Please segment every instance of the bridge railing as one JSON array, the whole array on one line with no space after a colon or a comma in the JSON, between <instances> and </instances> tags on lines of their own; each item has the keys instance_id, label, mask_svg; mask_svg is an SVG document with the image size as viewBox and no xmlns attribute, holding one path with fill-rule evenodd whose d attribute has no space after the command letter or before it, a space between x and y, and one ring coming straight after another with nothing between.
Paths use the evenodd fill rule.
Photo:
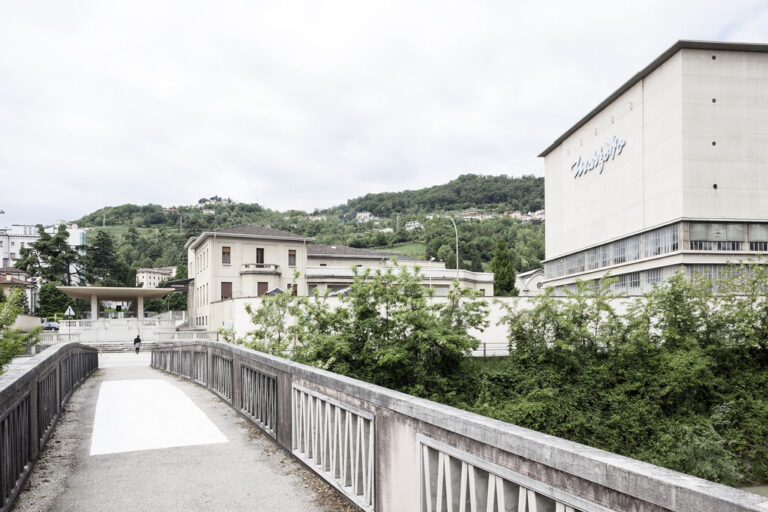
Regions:
<instances>
[{"instance_id":1,"label":"bridge railing","mask_svg":"<svg viewBox=\"0 0 768 512\"><path fill-rule=\"evenodd\" d=\"M98 367L97 349L74 343L52 346L34 357L14 361L6 373L0 376L0 511L5 512L10 509L33 464L44 447L63 407L75 388Z\"/></svg>"},{"instance_id":2,"label":"bridge railing","mask_svg":"<svg viewBox=\"0 0 768 512\"><path fill-rule=\"evenodd\" d=\"M214 342L173 343L153 350L151 366L191 380L207 387L361 508L370 511L468 512L472 511L565 512L650 511L768 511L768 499L752 494L492 419L237 346Z\"/></svg>"}]
</instances>

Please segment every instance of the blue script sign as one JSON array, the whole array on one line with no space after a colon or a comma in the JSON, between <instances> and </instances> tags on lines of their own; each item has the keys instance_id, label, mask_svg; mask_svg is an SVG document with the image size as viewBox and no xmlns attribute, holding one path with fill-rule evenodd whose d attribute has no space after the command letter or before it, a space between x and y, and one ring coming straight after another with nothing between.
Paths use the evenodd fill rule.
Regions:
<instances>
[{"instance_id":1,"label":"blue script sign","mask_svg":"<svg viewBox=\"0 0 768 512\"><path fill-rule=\"evenodd\" d=\"M620 140L615 135L611 138L607 139L603 146L596 150L593 156L586 160L582 160L581 156L572 164L571 169L575 178L583 175L598 167L601 174L604 168L605 162L616 157L616 155L620 154L626 144L626 140Z\"/></svg>"}]
</instances>

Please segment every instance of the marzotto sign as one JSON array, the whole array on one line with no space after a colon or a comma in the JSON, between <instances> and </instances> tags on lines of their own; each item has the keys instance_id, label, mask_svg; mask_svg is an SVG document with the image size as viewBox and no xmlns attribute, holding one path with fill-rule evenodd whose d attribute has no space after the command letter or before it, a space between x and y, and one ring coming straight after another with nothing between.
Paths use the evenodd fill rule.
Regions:
<instances>
[{"instance_id":1,"label":"marzotto sign","mask_svg":"<svg viewBox=\"0 0 768 512\"><path fill-rule=\"evenodd\" d=\"M607 139L603 146L596 150L593 156L586 160L582 160L581 156L572 164L571 169L575 178L583 175L599 167L600 173L602 173L604 168L605 162L616 157L616 155L620 154L626 144L626 140L619 140L615 135L611 138Z\"/></svg>"}]
</instances>

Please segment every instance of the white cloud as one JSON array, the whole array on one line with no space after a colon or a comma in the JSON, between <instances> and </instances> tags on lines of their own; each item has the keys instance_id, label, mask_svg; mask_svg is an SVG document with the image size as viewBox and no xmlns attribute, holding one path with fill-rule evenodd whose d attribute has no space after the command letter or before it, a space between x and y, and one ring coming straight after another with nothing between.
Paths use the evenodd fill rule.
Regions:
<instances>
[{"instance_id":1,"label":"white cloud","mask_svg":"<svg viewBox=\"0 0 768 512\"><path fill-rule=\"evenodd\" d=\"M445 182L464 172L521 174L541 171L536 155L572 124L677 39L718 39L760 42L768 30L768 11L760 0L651 2L500 2L208 2L138 1L127 3L92 2L73 7L48 2L4 4L0 10L0 204L2 224L75 218L106 204L135 203L188 204L213 193L280 209L325 207L368 192L414 188Z\"/></svg>"}]
</instances>

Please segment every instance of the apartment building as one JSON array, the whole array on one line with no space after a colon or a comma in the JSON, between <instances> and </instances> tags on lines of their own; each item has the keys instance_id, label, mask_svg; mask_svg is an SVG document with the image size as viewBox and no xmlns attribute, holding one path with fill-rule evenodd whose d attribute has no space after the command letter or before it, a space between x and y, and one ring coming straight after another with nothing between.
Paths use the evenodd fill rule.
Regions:
<instances>
[{"instance_id":1,"label":"apartment building","mask_svg":"<svg viewBox=\"0 0 768 512\"><path fill-rule=\"evenodd\" d=\"M166 266L168 267L148 268L139 268L136 272L136 285L145 288L156 288L163 282L171 280L175 276L177 268L174 266Z\"/></svg>"},{"instance_id":2,"label":"apartment building","mask_svg":"<svg viewBox=\"0 0 768 512\"><path fill-rule=\"evenodd\" d=\"M188 300L189 314L193 327L210 328L220 325L212 317L215 311L210 305L231 299L258 297L274 291L290 291L305 296L318 291L342 292L351 285L354 279L354 269L383 269L393 264L394 254L347 247L312 243L313 239L269 228L249 225L240 225L202 234L189 239L185 246L188 252L189 291ZM397 255L397 264L408 266L419 266L424 277L423 285L434 288L436 296L446 295L453 280L458 277L461 286L479 290L486 296L493 296L493 274L445 268L443 263L423 261Z\"/></svg>"}]
</instances>

